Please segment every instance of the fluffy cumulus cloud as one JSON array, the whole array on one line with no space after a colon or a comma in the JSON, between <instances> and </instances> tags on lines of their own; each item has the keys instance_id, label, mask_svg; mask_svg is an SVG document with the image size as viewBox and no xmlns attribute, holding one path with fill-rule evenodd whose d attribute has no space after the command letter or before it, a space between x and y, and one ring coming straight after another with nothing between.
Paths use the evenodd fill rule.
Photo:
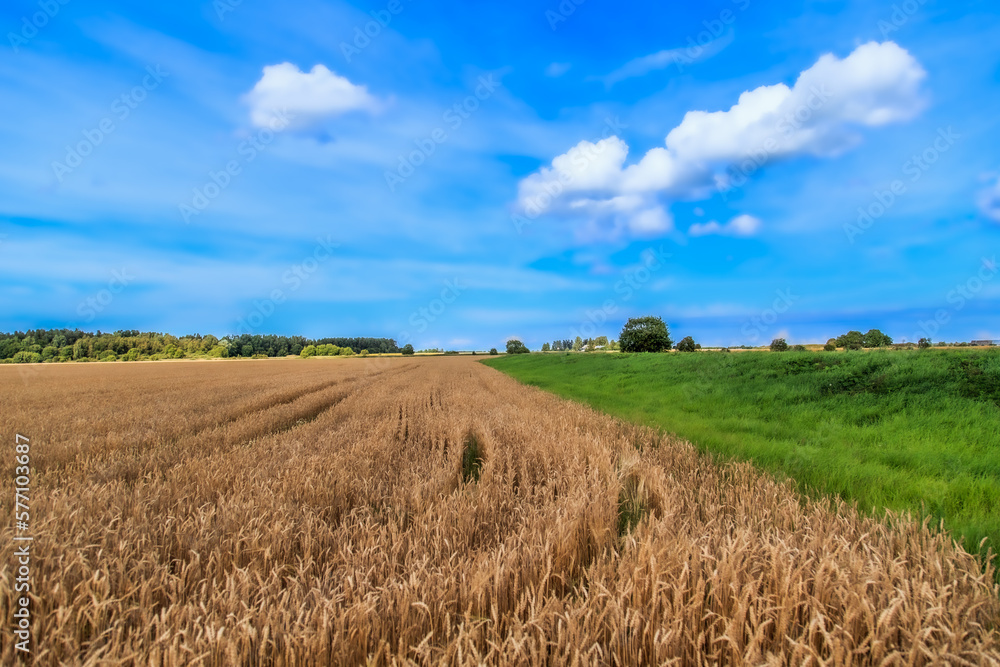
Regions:
<instances>
[{"instance_id":1,"label":"fluffy cumulus cloud","mask_svg":"<svg viewBox=\"0 0 1000 667\"><path fill-rule=\"evenodd\" d=\"M979 205L982 214L996 222L1000 223L1000 178L994 183L980 192Z\"/></svg>"},{"instance_id":2,"label":"fluffy cumulus cloud","mask_svg":"<svg viewBox=\"0 0 1000 667\"><path fill-rule=\"evenodd\" d=\"M689 232L690 236L722 235L726 236L749 237L758 233L762 226L761 220L748 214L743 214L735 217L725 224L721 224L714 220L707 223L696 223L690 227Z\"/></svg>"},{"instance_id":3,"label":"fluffy cumulus cloud","mask_svg":"<svg viewBox=\"0 0 1000 667\"><path fill-rule=\"evenodd\" d=\"M668 206L670 201L705 199L730 187L735 173L762 168L767 162L807 155L830 158L850 149L860 141L859 128L874 127L909 120L924 108L921 85L926 73L913 56L893 42L863 44L842 60L828 53L799 75L793 87L780 83L744 92L730 109L716 112L691 111L666 135L665 146L651 149L635 163L627 165L629 146L615 135L595 143L584 141L520 182L517 208L531 219L543 214L578 216L583 213L612 215L614 228L650 229L648 222L629 223L620 219L631 212L647 221L655 219L650 211ZM716 224L719 230L736 233L741 229ZM669 219L667 211L661 211L660 224ZM593 216L587 224L594 226L598 223Z\"/></svg>"},{"instance_id":4,"label":"fluffy cumulus cloud","mask_svg":"<svg viewBox=\"0 0 1000 667\"><path fill-rule=\"evenodd\" d=\"M244 99L251 108L251 121L258 127L268 126L277 117L294 119L295 124L306 124L331 116L357 110L375 111L379 103L364 86L356 85L321 64L316 64L309 73L302 71L296 66L288 62L264 67L262 77Z\"/></svg>"}]
</instances>

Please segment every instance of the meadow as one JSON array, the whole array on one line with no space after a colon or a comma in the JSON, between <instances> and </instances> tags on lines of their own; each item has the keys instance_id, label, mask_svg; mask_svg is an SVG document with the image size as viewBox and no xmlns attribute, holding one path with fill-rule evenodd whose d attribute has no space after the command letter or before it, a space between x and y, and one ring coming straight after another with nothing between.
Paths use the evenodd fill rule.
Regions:
<instances>
[{"instance_id":1,"label":"meadow","mask_svg":"<svg viewBox=\"0 0 1000 667\"><path fill-rule=\"evenodd\" d=\"M1000 660L1000 604L993 571L945 536L903 516L866 517L843 503L815 502L749 464L718 462L681 440L523 385L467 356L411 359L281 360L219 363L45 364L26 374L0 367L0 430L13 446L16 432L31 438L32 631L34 664L263 665L448 664L997 664ZM0 618L9 619L15 603L13 557L0 560ZM0 662L19 663L5 627ZM2 457L0 475L13 480L14 456ZM0 523L0 543L11 545L15 527ZM2 494L0 512L10 517L14 494Z\"/></svg>"},{"instance_id":2,"label":"meadow","mask_svg":"<svg viewBox=\"0 0 1000 667\"><path fill-rule=\"evenodd\" d=\"M985 538L994 552L1000 550L1000 350L931 350L926 351L678 353L664 355L564 354L510 356L485 362L526 383L587 403L603 412L665 430L693 442L701 451L750 462L770 472L794 479L799 489L815 497L834 495L857 504L861 510L879 515L886 508L929 518L935 527L941 523L975 553Z\"/></svg>"}]
</instances>

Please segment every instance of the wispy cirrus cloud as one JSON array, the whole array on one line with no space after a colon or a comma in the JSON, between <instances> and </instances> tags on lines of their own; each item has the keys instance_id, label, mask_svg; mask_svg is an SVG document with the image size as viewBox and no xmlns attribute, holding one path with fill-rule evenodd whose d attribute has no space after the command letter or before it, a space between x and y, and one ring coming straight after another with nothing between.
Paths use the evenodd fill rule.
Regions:
<instances>
[{"instance_id":1,"label":"wispy cirrus cloud","mask_svg":"<svg viewBox=\"0 0 1000 667\"><path fill-rule=\"evenodd\" d=\"M730 32L702 45L698 45L668 49L634 59L606 75L594 78L603 82L608 89L624 80L644 76L652 72L662 70L674 65L680 68L700 62L718 54L733 42L734 34Z\"/></svg>"},{"instance_id":2,"label":"wispy cirrus cloud","mask_svg":"<svg viewBox=\"0 0 1000 667\"><path fill-rule=\"evenodd\" d=\"M762 229L762 221L754 216L747 214L740 214L723 225L714 220L704 223L696 223L689 228L689 235L697 237L699 236L716 235L742 237L748 237L756 235Z\"/></svg>"},{"instance_id":3,"label":"wispy cirrus cloud","mask_svg":"<svg viewBox=\"0 0 1000 667\"><path fill-rule=\"evenodd\" d=\"M980 192L978 200L979 208L983 215L995 222L1000 223L1000 177L998 179Z\"/></svg>"}]
</instances>

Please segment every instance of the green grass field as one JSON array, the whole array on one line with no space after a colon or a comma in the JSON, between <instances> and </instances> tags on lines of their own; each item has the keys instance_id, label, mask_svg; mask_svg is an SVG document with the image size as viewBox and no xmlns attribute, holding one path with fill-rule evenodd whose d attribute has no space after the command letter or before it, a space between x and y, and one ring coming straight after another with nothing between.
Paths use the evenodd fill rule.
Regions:
<instances>
[{"instance_id":1,"label":"green grass field","mask_svg":"<svg viewBox=\"0 0 1000 667\"><path fill-rule=\"evenodd\" d=\"M813 495L838 494L868 512L890 508L940 520L975 553L984 536L995 553L1000 545L1000 351L929 350L915 351L744 353L707 352L687 354L636 355L614 354L540 354L509 356L483 362L524 382L588 404L606 413L660 428L689 440L705 452L751 460L767 470L794 478L802 490Z\"/></svg>"}]
</instances>

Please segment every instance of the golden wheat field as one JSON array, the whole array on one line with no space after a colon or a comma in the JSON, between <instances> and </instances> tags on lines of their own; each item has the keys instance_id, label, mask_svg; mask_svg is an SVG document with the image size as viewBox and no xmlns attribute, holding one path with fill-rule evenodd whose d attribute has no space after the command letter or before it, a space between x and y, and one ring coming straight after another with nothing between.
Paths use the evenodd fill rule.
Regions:
<instances>
[{"instance_id":1,"label":"golden wheat field","mask_svg":"<svg viewBox=\"0 0 1000 667\"><path fill-rule=\"evenodd\" d=\"M940 535L904 517L865 518L846 505L809 501L745 464L718 464L690 446L519 384L470 358L396 358L179 363L44 365L27 374L0 366L0 423L11 453L16 432L32 442L32 653L35 664L218 665L494 664L1000 665L1000 604L992 570ZM13 561L8 548L0 567L0 614L7 625L13 606ZM5 665L17 662L8 625L0 654ZM5 484L14 477L13 453L0 463ZM11 492L0 496L4 518L14 515ZM15 528L4 520L0 542L11 545Z\"/></svg>"}]
</instances>

